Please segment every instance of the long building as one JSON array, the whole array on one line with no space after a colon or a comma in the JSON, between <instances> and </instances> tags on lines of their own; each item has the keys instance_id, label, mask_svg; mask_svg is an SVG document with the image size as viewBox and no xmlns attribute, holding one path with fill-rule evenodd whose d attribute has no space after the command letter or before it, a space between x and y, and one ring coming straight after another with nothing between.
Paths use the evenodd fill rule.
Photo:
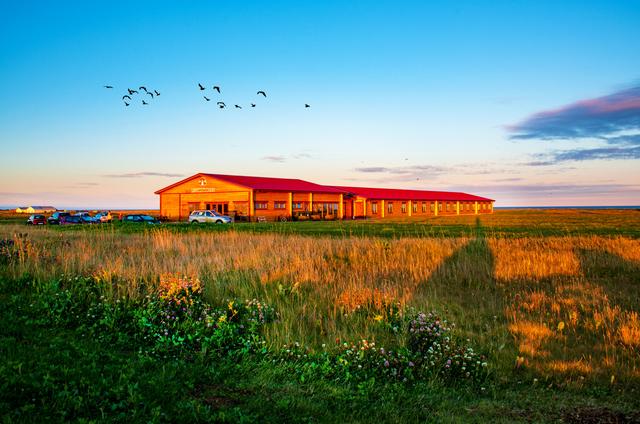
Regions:
<instances>
[{"instance_id":1,"label":"long building","mask_svg":"<svg viewBox=\"0 0 640 424\"><path fill-rule=\"evenodd\" d=\"M223 214L233 216L238 220L251 220L326 219L391 218L485 214L493 212L493 199L457 192L434 191L355 187L321 185L298 179L277 178L199 173L154 192L160 197L160 214L168 219L185 220L193 210L214 210Z\"/></svg>"}]
</instances>

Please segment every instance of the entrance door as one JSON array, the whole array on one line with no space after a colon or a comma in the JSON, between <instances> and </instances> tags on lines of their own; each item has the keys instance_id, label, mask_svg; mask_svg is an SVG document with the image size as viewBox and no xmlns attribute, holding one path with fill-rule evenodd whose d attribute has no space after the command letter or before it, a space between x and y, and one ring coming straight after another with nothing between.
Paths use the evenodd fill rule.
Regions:
<instances>
[{"instance_id":1,"label":"entrance door","mask_svg":"<svg viewBox=\"0 0 640 424\"><path fill-rule=\"evenodd\" d=\"M354 203L355 208L354 215L356 217L363 217L364 215L364 202L362 201L358 201Z\"/></svg>"},{"instance_id":2,"label":"entrance door","mask_svg":"<svg viewBox=\"0 0 640 424\"><path fill-rule=\"evenodd\" d=\"M207 203L206 205L206 209L215 211L221 214L226 215L228 214L229 208L228 202L218 202L214 203Z\"/></svg>"}]
</instances>

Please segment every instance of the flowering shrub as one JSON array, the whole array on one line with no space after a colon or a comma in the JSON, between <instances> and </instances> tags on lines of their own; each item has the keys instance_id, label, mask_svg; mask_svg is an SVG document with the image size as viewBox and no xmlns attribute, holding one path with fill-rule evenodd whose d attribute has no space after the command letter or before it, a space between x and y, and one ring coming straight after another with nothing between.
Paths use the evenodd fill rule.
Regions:
<instances>
[{"instance_id":1,"label":"flowering shrub","mask_svg":"<svg viewBox=\"0 0 640 424\"><path fill-rule=\"evenodd\" d=\"M139 354L165 358L192 357L197 354L206 357L210 355L231 356L259 354L297 373L301 379L320 377L344 381L396 381L405 382L434 378L451 384L482 381L487 376L487 364L484 357L478 354L470 347L460 343L451 336L451 325L435 313L422 313L391 306L371 319L391 332L406 336L406 344L393 349L378 347L373 341L361 340L356 343L337 342L337 347L316 352L296 342L268 351L260 329L278 318L273 308L256 300L230 300L222 307L214 308L204 300L199 280L185 277L169 276L163 278L157 293L138 300L124 299L109 300L101 295L100 281L93 278L74 277L62 279L49 285L50 296L42 296L41 304L44 320L66 326L76 326L83 335L127 349L136 349Z\"/></svg>"}]
</instances>

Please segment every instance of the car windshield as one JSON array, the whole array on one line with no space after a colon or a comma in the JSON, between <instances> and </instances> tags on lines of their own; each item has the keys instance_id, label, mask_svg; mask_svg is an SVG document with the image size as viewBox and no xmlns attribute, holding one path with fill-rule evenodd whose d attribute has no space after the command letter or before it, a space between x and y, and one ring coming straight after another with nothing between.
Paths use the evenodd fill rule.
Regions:
<instances>
[{"instance_id":1,"label":"car windshield","mask_svg":"<svg viewBox=\"0 0 640 424\"><path fill-rule=\"evenodd\" d=\"M155 221L155 218L152 217L147 215L142 215L141 218L145 221Z\"/></svg>"}]
</instances>

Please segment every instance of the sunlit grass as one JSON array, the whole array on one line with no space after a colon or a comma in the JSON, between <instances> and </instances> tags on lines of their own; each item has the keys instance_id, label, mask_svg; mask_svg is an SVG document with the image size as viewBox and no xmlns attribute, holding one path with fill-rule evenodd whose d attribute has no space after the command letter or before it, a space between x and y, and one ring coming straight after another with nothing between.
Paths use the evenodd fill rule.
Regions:
<instances>
[{"instance_id":1,"label":"sunlit grass","mask_svg":"<svg viewBox=\"0 0 640 424\"><path fill-rule=\"evenodd\" d=\"M240 231L205 231L175 232L171 228L124 233L115 228L96 231L33 228L11 225L0 226L0 238L13 238L22 254L3 270L14 279L27 273L42 281L62 274L93 276L102 281L107 296L142 296L156 289L162 278L186 276L201 281L211 302L257 298L276 308L280 315L279 321L265 328L265 335L272 346L298 341L315 348L335 344L337 340L374 340L388 346L399 342L383 325L387 309L396 306L442 311L459 326L454 332L477 343L477 348L489 356L494 373L506 379L525 370L539 377L575 384L582 381L610 382L613 375L616 384L638 384L640 361L640 323L638 317L640 290L640 240L626 237L577 236L503 238L491 236L491 225L501 219L498 214L481 218L486 237L407 237L395 239L372 237L309 237L280 233L253 234ZM571 226L572 214L558 213L556 218L565 217Z\"/></svg>"}]
</instances>

